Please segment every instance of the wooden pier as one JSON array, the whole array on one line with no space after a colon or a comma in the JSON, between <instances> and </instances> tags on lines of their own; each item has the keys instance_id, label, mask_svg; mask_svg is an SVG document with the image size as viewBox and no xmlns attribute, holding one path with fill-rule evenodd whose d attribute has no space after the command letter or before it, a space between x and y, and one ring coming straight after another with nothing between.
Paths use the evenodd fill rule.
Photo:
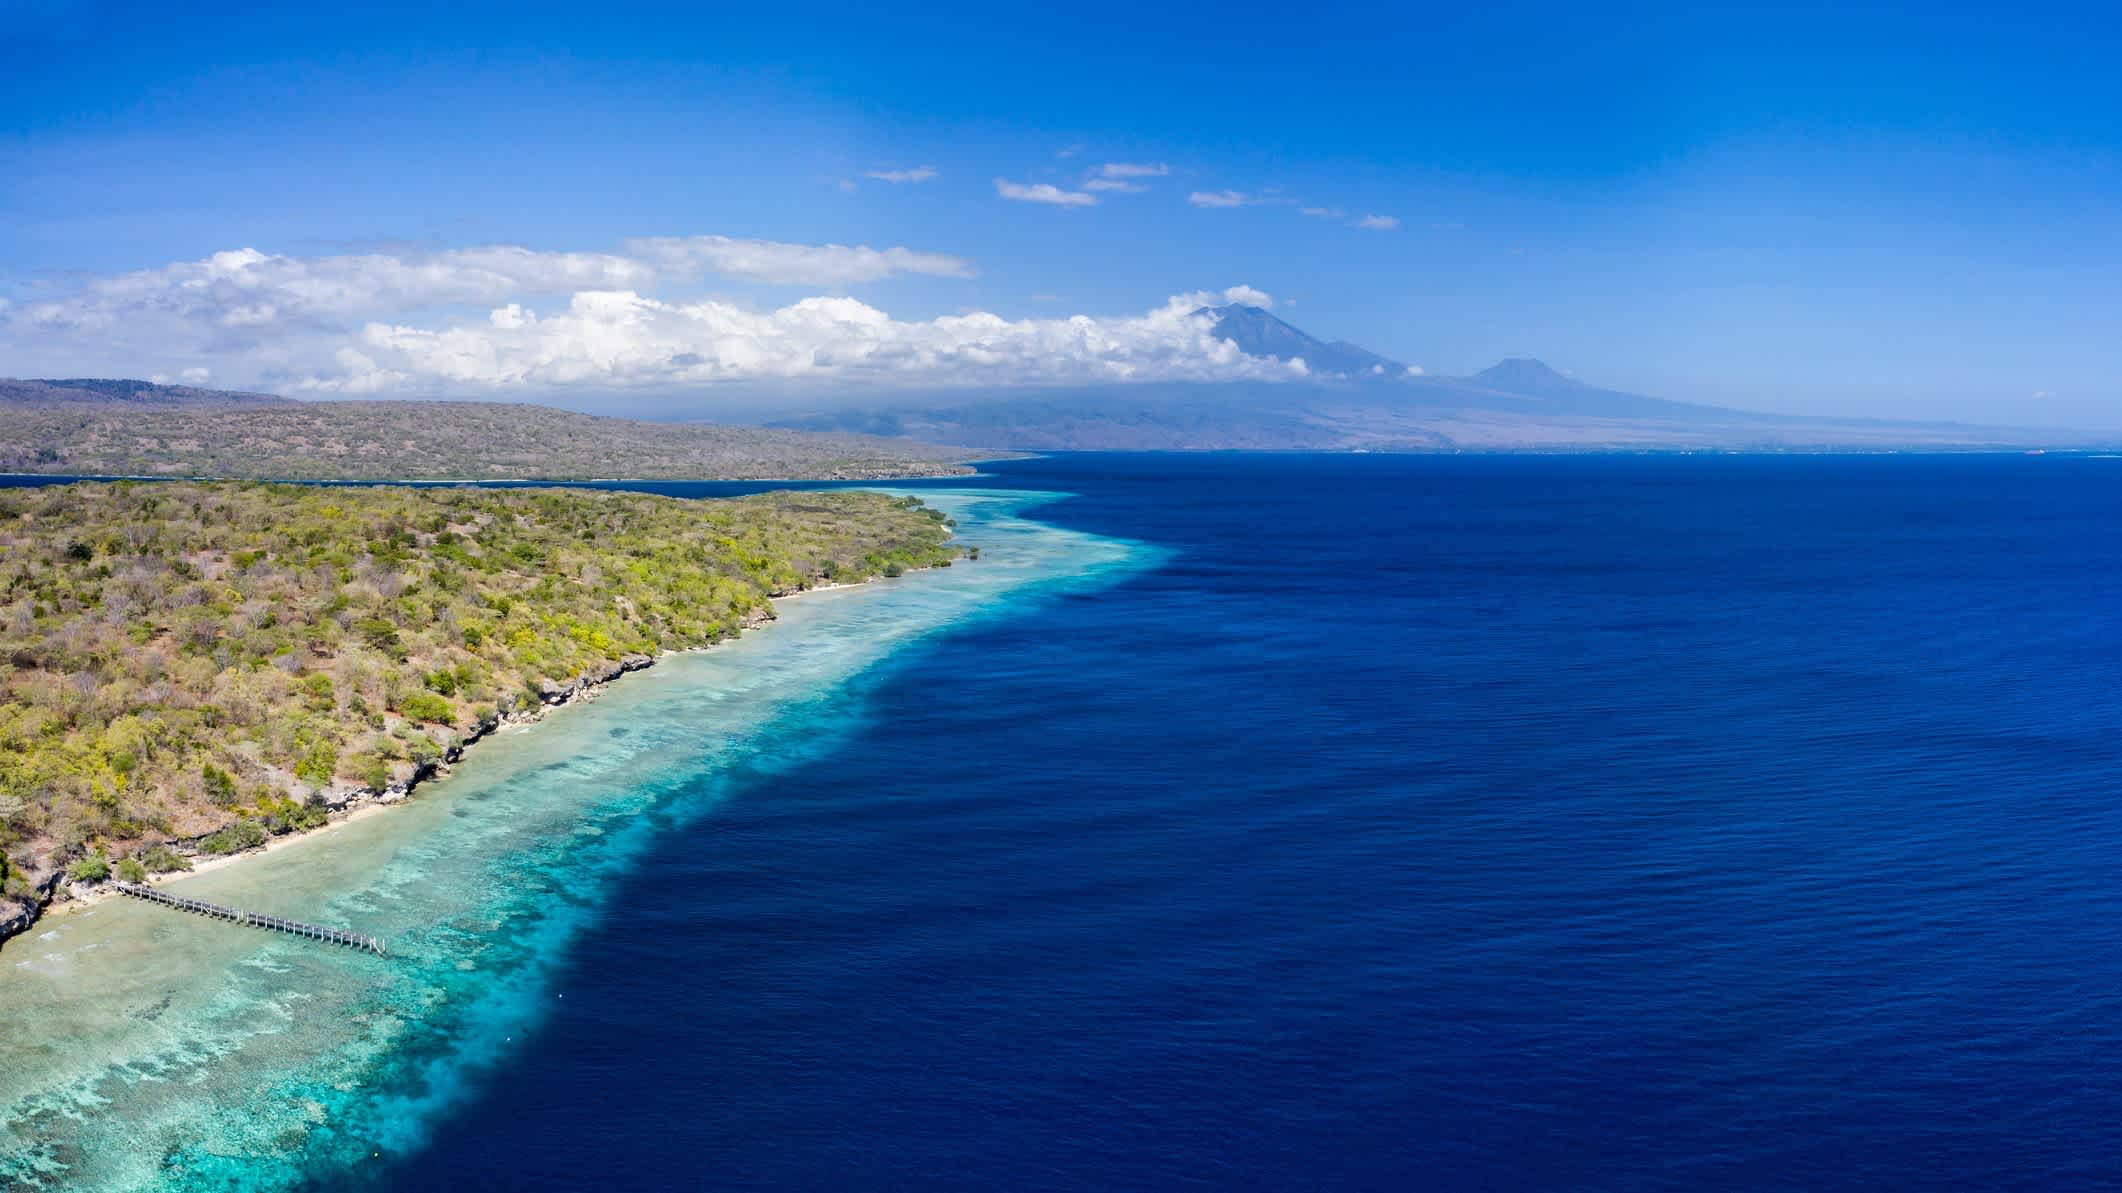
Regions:
<instances>
[{"instance_id":1,"label":"wooden pier","mask_svg":"<svg viewBox=\"0 0 2122 1193\"><path fill-rule=\"evenodd\" d=\"M123 894L222 920L277 931L382 955L386 951L383 941L354 933L226 907L161 891L149 886L126 882L113 882L113 887Z\"/></svg>"}]
</instances>

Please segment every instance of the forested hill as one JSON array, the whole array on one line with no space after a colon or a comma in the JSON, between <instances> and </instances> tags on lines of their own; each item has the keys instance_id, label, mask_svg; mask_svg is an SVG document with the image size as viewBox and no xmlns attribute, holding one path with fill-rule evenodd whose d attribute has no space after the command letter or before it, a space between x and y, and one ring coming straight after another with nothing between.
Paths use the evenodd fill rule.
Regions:
<instances>
[{"instance_id":1,"label":"forested hill","mask_svg":"<svg viewBox=\"0 0 2122 1193\"><path fill-rule=\"evenodd\" d=\"M208 852L244 848L273 833L323 820L325 804L404 785L472 734L669 650L711 644L770 614L769 594L949 563L957 553L942 515L913 500L860 491L785 492L712 502L585 490L349 487L119 482L0 491L0 829L0 934L29 923L31 905L63 865L78 864L87 878L125 861L127 868L180 865L163 843L206 837Z\"/></svg>"}]
</instances>

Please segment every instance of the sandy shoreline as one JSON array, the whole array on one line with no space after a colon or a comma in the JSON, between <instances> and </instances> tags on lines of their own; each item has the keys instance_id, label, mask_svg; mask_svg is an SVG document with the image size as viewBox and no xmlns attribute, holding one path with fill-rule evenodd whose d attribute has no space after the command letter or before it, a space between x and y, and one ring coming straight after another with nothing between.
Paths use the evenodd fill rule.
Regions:
<instances>
[{"instance_id":1,"label":"sandy shoreline","mask_svg":"<svg viewBox=\"0 0 2122 1193\"><path fill-rule=\"evenodd\" d=\"M147 876L144 885L152 885L214 871L270 853L299 841L330 833L340 827L403 803L405 798L388 801L369 801L332 814L327 822L312 829L295 831L268 838L263 845L244 851L223 855L204 855L192 858L192 869ZM120 896L110 883L102 883L50 903L37 923L78 913ZM434 779L445 778L447 774L437 774Z\"/></svg>"}]
</instances>

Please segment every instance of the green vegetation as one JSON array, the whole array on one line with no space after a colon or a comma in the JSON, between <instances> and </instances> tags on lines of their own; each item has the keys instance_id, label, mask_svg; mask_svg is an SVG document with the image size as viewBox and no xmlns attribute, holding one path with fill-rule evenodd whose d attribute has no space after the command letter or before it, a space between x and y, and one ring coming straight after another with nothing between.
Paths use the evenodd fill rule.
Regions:
<instances>
[{"instance_id":1,"label":"green vegetation","mask_svg":"<svg viewBox=\"0 0 2122 1193\"><path fill-rule=\"evenodd\" d=\"M146 870L152 873L165 873L187 871L193 868L191 860L163 845L158 844L150 847L141 853L138 860Z\"/></svg>"},{"instance_id":2,"label":"green vegetation","mask_svg":"<svg viewBox=\"0 0 2122 1193\"><path fill-rule=\"evenodd\" d=\"M68 879L78 882L91 883L105 881L110 875L111 870L107 857L99 850L92 850L87 856L73 863L68 869Z\"/></svg>"},{"instance_id":3,"label":"green vegetation","mask_svg":"<svg viewBox=\"0 0 2122 1193\"><path fill-rule=\"evenodd\" d=\"M964 461L1012 453L976 452L904 440L725 425L648 423L518 404L414 401L254 402L190 405L99 399L73 391L48 391L44 400L10 396L0 383L0 472L98 476L175 476L301 480L715 479L789 478L870 480L969 473Z\"/></svg>"},{"instance_id":4,"label":"green vegetation","mask_svg":"<svg viewBox=\"0 0 2122 1193\"><path fill-rule=\"evenodd\" d=\"M239 852L262 845L267 838L266 830L256 820L242 819L206 837L200 843L201 849L210 854L223 855Z\"/></svg>"},{"instance_id":5,"label":"green vegetation","mask_svg":"<svg viewBox=\"0 0 2122 1193\"><path fill-rule=\"evenodd\" d=\"M917 501L861 492L783 493L712 502L582 490L334 488L246 483L118 482L0 491L0 792L0 880L17 890L21 871L49 873L70 858L75 881L188 866L164 841L198 839L208 853L234 853L325 819L320 794L401 784L495 721L585 677L609 677L630 657L716 643L771 612L767 597L828 578L857 579L947 563L956 554L943 523Z\"/></svg>"}]
</instances>

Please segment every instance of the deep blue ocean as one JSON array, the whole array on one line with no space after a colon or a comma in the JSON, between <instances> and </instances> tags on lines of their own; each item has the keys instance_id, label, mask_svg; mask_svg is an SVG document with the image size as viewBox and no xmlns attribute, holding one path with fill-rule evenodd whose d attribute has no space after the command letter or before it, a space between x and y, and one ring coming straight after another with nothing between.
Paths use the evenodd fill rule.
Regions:
<instances>
[{"instance_id":1,"label":"deep blue ocean","mask_svg":"<svg viewBox=\"0 0 2122 1193\"><path fill-rule=\"evenodd\" d=\"M1165 547L1164 563L1094 595L1051 599L908 648L867 691L860 729L823 756L755 777L708 817L665 840L571 954L549 1017L415 1153L372 1180L402 1188L1166 1189L2042 1189L2115 1185L2122 1151L2122 460L2075 457L1359 457L1086 455L992 464L993 486L1069 491L1037 518Z\"/></svg>"}]
</instances>

